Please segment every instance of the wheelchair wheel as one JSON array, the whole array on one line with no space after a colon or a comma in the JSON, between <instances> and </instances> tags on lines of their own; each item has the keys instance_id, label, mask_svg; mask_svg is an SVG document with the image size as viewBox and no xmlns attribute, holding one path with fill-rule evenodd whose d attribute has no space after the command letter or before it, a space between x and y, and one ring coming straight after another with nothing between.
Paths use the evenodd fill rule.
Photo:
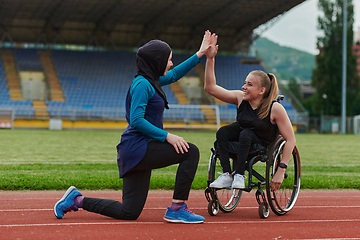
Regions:
<instances>
[{"instance_id":1,"label":"wheelchair wheel","mask_svg":"<svg viewBox=\"0 0 360 240\"><path fill-rule=\"evenodd\" d=\"M241 197L242 191L238 189L225 188L223 189L214 189L214 198L213 200L217 202L220 210L225 213L233 211L237 206L239 202ZM209 184L215 180L216 178L215 173L217 172L221 173L222 172L222 168L219 160L214 151L211 155L209 165L208 176L208 180ZM212 215L210 212L210 215ZM208 209L209 210L209 206Z\"/></svg>"},{"instance_id":2,"label":"wheelchair wheel","mask_svg":"<svg viewBox=\"0 0 360 240\"><path fill-rule=\"evenodd\" d=\"M284 215L293 208L297 199L300 189L300 177L301 173L300 158L298 150L295 146L289 161L288 166L286 170L283 182L280 187L276 192L271 191L270 183L277 170L279 162L281 162L284 146L286 142L281 136L273 146L270 151L269 161L266 167L266 177L267 181L266 186L267 196L269 204L273 212L278 215Z\"/></svg>"},{"instance_id":3,"label":"wheelchair wheel","mask_svg":"<svg viewBox=\"0 0 360 240\"><path fill-rule=\"evenodd\" d=\"M264 219L268 217L270 212L269 207L267 203L268 202L261 202L258 209L259 216Z\"/></svg>"},{"instance_id":4,"label":"wheelchair wheel","mask_svg":"<svg viewBox=\"0 0 360 240\"><path fill-rule=\"evenodd\" d=\"M218 214L219 210L219 206L218 202L214 200L210 200L210 202L208 204L208 213L212 216L216 216Z\"/></svg>"},{"instance_id":5,"label":"wheelchair wheel","mask_svg":"<svg viewBox=\"0 0 360 240\"><path fill-rule=\"evenodd\" d=\"M225 213L233 211L237 206L240 200L240 199L242 192L241 190L237 189L219 189L216 191L216 195L218 200L220 210L224 212Z\"/></svg>"}]
</instances>

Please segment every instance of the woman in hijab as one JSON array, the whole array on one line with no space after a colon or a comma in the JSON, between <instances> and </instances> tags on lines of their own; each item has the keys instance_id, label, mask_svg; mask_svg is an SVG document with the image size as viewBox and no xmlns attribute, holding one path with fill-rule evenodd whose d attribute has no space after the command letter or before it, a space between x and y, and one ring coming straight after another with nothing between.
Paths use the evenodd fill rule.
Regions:
<instances>
[{"instance_id":1,"label":"woman in hijab","mask_svg":"<svg viewBox=\"0 0 360 240\"><path fill-rule=\"evenodd\" d=\"M73 185L68 189L63 196L54 206L54 213L57 218L62 218L66 212L80 208L88 211L123 220L136 220L142 212L148 193L152 169L162 168L175 164L179 164L176 177L172 203L167 209L164 218L168 222L191 223L200 223L204 222L204 217L195 214L189 210L185 202L188 198L192 182L197 169L199 158L199 150L195 145L187 142L181 137L169 133L163 129L163 116L164 108L169 108L166 96L161 86L176 82L200 62L200 58L205 55L210 45L210 32L206 30L199 51L185 61L169 71L172 66L172 51L168 44L159 40L152 40L138 49L136 60L138 71L128 91L126 99L126 119L129 124L121 136L121 140L117 147L118 154L117 159L120 178L123 178L123 192L122 203L114 200L84 197Z\"/></svg>"}]
</instances>

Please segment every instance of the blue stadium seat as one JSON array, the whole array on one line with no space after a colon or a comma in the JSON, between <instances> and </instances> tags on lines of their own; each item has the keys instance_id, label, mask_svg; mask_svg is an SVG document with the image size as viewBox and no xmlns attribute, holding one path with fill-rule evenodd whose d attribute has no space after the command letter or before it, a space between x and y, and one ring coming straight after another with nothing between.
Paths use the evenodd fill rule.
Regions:
<instances>
[{"instance_id":1,"label":"blue stadium seat","mask_svg":"<svg viewBox=\"0 0 360 240\"><path fill-rule=\"evenodd\" d=\"M58 102L50 100L45 101L51 116L72 116L71 108L78 108L78 116L86 116L88 109L93 110L92 116L100 116L125 117L125 106L124 104L127 91L137 71L135 62L136 52L102 51L86 51L52 50L51 55L55 69L58 75L62 90L66 101L62 102ZM217 77L217 83L222 86L228 89L240 89L248 73L254 70L263 70L262 65L250 64L240 64L241 57L235 56L227 56L217 55L215 69ZM37 49L17 49L13 48L15 59L18 69L25 70L43 70ZM29 113L34 114L34 110L32 107L32 102L24 100L20 101L10 100L2 59L0 54L0 107L6 106L27 108ZM182 118L187 115L193 119L204 119L204 113L199 110L182 110L165 111L164 118ZM220 105L220 118L223 120L235 120L236 114L236 108L232 105ZM169 104L177 104L178 102L169 86L162 87L168 98ZM190 57L190 54L173 54L173 62L175 66ZM287 111L293 111L292 104L285 99L282 103ZM193 69L187 74L192 75L197 75L196 71ZM202 61L206 61L205 57Z\"/></svg>"}]
</instances>

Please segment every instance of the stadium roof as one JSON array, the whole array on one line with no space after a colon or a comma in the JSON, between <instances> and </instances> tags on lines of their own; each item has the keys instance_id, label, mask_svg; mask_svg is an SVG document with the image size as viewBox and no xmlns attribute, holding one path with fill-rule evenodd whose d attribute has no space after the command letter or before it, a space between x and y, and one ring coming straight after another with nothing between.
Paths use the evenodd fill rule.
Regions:
<instances>
[{"instance_id":1,"label":"stadium roof","mask_svg":"<svg viewBox=\"0 0 360 240\"><path fill-rule=\"evenodd\" d=\"M229 51L233 52L246 51L254 38L253 30L260 26L265 26L273 21L279 16L305 0L0 0L0 33L1 41L21 43L69 44L88 45L111 47L138 47L152 39L160 39L168 42L173 49L193 50L198 48L205 30L216 32L219 36L218 42L222 51Z\"/></svg>"}]
</instances>

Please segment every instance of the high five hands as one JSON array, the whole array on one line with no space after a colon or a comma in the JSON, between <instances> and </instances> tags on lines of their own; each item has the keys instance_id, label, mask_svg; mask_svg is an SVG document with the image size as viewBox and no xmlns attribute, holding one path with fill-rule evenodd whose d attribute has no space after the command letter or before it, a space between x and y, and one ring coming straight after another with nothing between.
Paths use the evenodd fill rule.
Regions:
<instances>
[{"instance_id":1,"label":"high five hands","mask_svg":"<svg viewBox=\"0 0 360 240\"><path fill-rule=\"evenodd\" d=\"M212 35L211 33L210 40L210 48L208 50L206 54L207 58L214 58L217 53L218 49L217 41L218 37L214 32Z\"/></svg>"},{"instance_id":2,"label":"high five hands","mask_svg":"<svg viewBox=\"0 0 360 240\"><path fill-rule=\"evenodd\" d=\"M205 31L201 45L197 53L196 53L198 57L199 58L200 58L205 55L210 47L210 40L211 34L209 30L208 30L206 31Z\"/></svg>"},{"instance_id":3,"label":"high five hands","mask_svg":"<svg viewBox=\"0 0 360 240\"><path fill-rule=\"evenodd\" d=\"M210 54L208 52L210 51L214 52L214 47L211 47L211 44L215 46L217 40L217 36L214 34L210 34L212 33L208 30L206 31L205 31L201 45L197 53L196 53L199 59L200 58L205 55L206 55ZM166 138L166 141L172 145L178 154L180 153L183 154L188 151L189 146L187 142L181 137L170 133L169 132ZM216 52L211 54L215 57Z\"/></svg>"},{"instance_id":4,"label":"high five hands","mask_svg":"<svg viewBox=\"0 0 360 240\"><path fill-rule=\"evenodd\" d=\"M200 58L205 55L209 58L214 57L216 54L218 49L217 40L218 36L214 33L210 34L212 33L208 30L206 30L204 35L203 38L199 51L196 53L199 58Z\"/></svg>"}]
</instances>

